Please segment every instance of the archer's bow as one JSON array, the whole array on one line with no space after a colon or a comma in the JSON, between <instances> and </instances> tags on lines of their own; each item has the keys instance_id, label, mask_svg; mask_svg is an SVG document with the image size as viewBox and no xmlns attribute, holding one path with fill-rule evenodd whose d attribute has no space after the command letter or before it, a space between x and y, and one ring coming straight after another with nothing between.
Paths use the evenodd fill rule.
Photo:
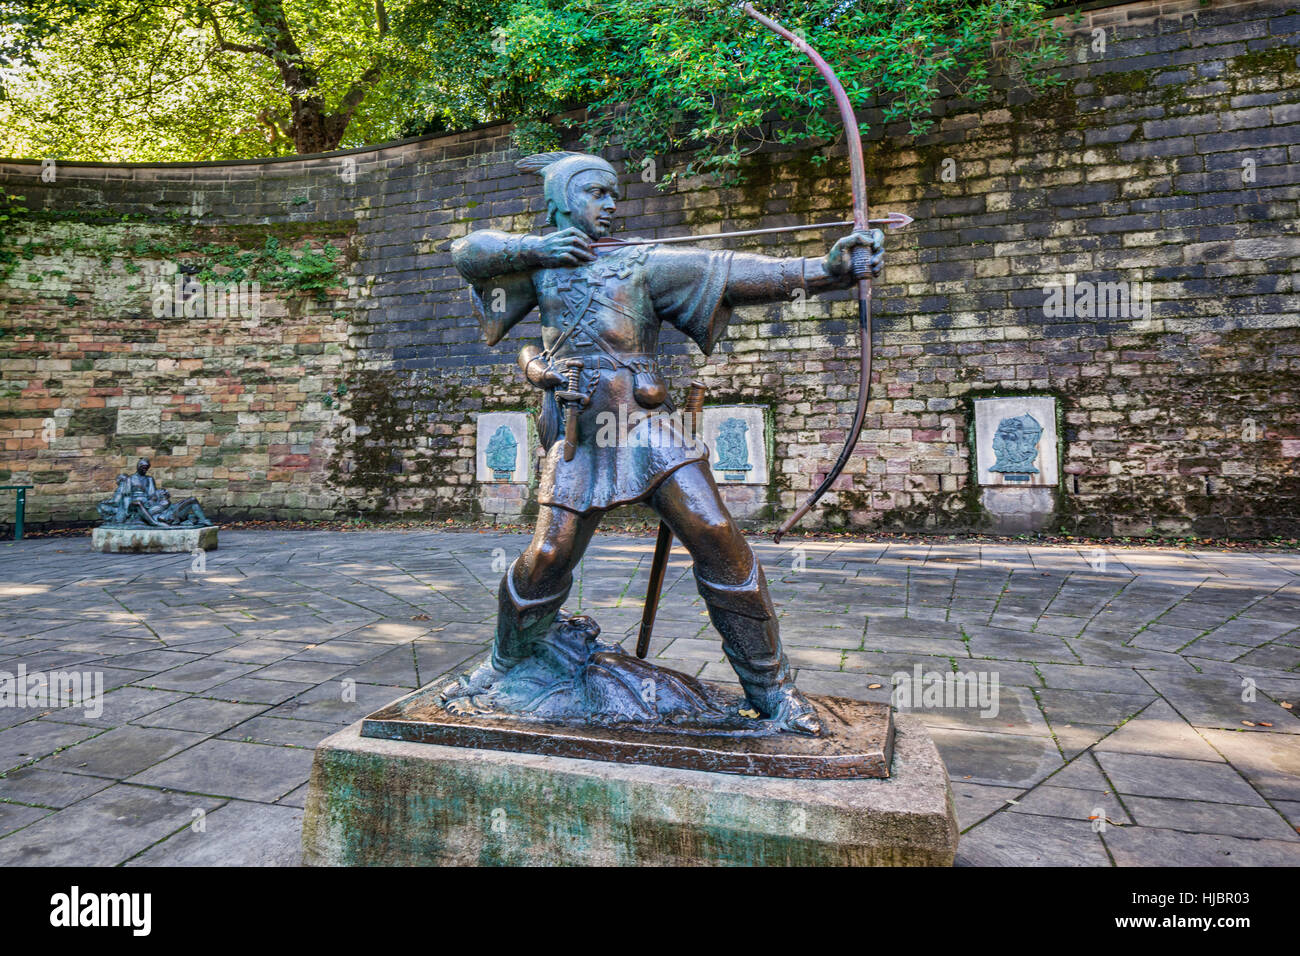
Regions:
<instances>
[{"instance_id":1,"label":"archer's bow","mask_svg":"<svg viewBox=\"0 0 1300 956\"><path fill-rule=\"evenodd\" d=\"M871 380L872 351L871 330L871 305L872 283L868 262L869 253L860 246L854 250L855 273L858 277L860 368L860 385L856 411L843 448L837 460L825 478L812 494L775 532L774 541L779 543L784 535L813 507L840 475L852 453L864 423ZM808 43L778 23L755 10L751 4L745 2L740 8L742 12L785 39L808 58L829 86L840 113L845 132L851 176L854 224L856 229L866 229L869 221L864 160L860 132L852 105L841 83L831 67Z\"/></svg>"}]
</instances>

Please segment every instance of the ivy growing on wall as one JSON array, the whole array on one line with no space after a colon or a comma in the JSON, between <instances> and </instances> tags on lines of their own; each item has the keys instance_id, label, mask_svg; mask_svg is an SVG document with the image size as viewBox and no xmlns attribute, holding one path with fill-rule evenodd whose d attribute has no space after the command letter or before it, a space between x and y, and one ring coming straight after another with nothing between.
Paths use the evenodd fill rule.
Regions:
<instances>
[{"instance_id":1,"label":"ivy growing on wall","mask_svg":"<svg viewBox=\"0 0 1300 956\"><path fill-rule=\"evenodd\" d=\"M293 227L270 226L254 231L243 228L236 231L248 233L232 243L212 240L212 230L167 226L162 234L130 235L130 216L106 216L93 213L33 212L22 205L23 197L3 192L0 203L0 284L10 279L20 263L35 260L38 255L68 258L77 255L96 258L105 269L118 259L129 276L141 273L140 261L168 263L203 282L260 282L265 289L309 294L318 302L326 302L329 289L339 286L345 261L343 251L329 239L318 247L292 248ZM57 235L33 226L71 222L106 229L96 236L72 233ZM67 274L61 268L36 271L29 266L20 274L33 283ZM313 224L318 232L348 231L347 224Z\"/></svg>"},{"instance_id":2,"label":"ivy growing on wall","mask_svg":"<svg viewBox=\"0 0 1300 956\"><path fill-rule=\"evenodd\" d=\"M318 302L326 302L328 289L338 285L341 278L341 256L339 248L327 240L318 251L310 248L297 252L283 245L276 236L268 236L260 248L250 250L238 245L229 245L186 239L173 243L152 239L138 239L126 246L126 252L137 257L170 260L184 266L201 282L222 281L226 282L257 281L273 289L292 290L312 293Z\"/></svg>"},{"instance_id":3,"label":"ivy growing on wall","mask_svg":"<svg viewBox=\"0 0 1300 956\"><path fill-rule=\"evenodd\" d=\"M22 204L24 197L0 191L0 282L7 280L16 267L21 254L9 240L13 235L15 224L28 211Z\"/></svg>"}]
</instances>

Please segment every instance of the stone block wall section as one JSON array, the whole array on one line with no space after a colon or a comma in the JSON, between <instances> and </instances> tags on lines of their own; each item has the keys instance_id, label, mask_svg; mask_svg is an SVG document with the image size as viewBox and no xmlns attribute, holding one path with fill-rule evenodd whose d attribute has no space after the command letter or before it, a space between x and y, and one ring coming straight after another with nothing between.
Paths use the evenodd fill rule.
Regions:
<instances>
[{"instance_id":1,"label":"stone block wall section","mask_svg":"<svg viewBox=\"0 0 1300 956\"><path fill-rule=\"evenodd\" d=\"M980 107L945 100L936 131L918 140L871 120L868 165L872 209L908 212L917 222L888 236L888 270L876 286L876 375L866 428L842 479L808 526L949 531L985 529L969 444L973 400L1003 394L1051 394L1062 408L1062 476L1050 529L1099 534L1292 535L1300 531L1299 297L1294 278L1300 265L1300 11L1283 2L1127 3L1084 12L1059 92ZM446 247L452 239L484 226L522 232L541 226L537 179L515 172L508 127L498 126L364 150L278 161L157 166L56 164L51 182L38 161L0 161L0 183L30 211L0 239L19 256L0 289L4 325L0 348L0 480L34 480L28 515L33 524L85 521L137 454L152 454L161 483L193 493L222 518L396 514L472 518L520 496L475 483L474 417L481 411L535 408L537 401L513 363L516 349L537 335L534 321L493 349L484 345ZM775 430L767 509L753 507L753 489L736 490L767 525L813 488L840 448L858 390L854 303L846 296L741 311L726 341L707 362L672 329L664 332L665 363L676 394L700 376L712 402L769 405ZM619 229L652 236L841 219L850 204L842 149L830 148L826 165L777 148L755 156L739 189L686 180L663 192L628 172ZM203 278L251 255L264 274L256 318L156 317L152 283L175 267ZM821 255L834 235L790 234L734 244L775 255ZM1051 308L1068 291L1075 309Z\"/></svg>"}]
</instances>

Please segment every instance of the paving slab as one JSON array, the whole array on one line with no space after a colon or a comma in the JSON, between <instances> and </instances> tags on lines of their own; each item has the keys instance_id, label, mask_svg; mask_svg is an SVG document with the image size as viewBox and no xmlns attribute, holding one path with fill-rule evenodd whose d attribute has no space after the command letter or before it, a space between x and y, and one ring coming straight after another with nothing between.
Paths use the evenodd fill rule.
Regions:
<instances>
[{"instance_id":1,"label":"paving slab","mask_svg":"<svg viewBox=\"0 0 1300 956\"><path fill-rule=\"evenodd\" d=\"M1100 837L1089 822L1010 813L1003 810L962 834L956 861L957 866L1059 866L1078 867L1111 865Z\"/></svg>"},{"instance_id":2,"label":"paving slab","mask_svg":"<svg viewBox=\"0 0 1300 956\"><path fill-rule=\"evenodd\" d=\"M1090 822L1104 818L1109 823L1127 824L1132 822L1130 816L1113 793L1099 789L1076 789L1064 787L1042 785L1026 793L1005 809L1011 813L1025 813L1042 816L1058 817L1071 820Z\"/></svg>"},{"instance_id":3,"label":"paving slab","mask_svg":"<svg viewBox=\"0 0 1300 956\"><path fill-rule=\"evenodd\" d=\"M1263 795L1270 800L1300 800L1300 738L1293 736L1251 734L1232 731L1207 730L1203 732L1204 739L1219 753Z\"/></svg>"},{"instance_id":4,"label":"paving slab","mask_svg":"<svg viewBox=\"0 0 1300 956\"><path fill-rule=\"evenodd\" d=\"M1008 801L1018 797L1025 791L1016 787L1002 787L978 784L963 780L952 782L951 787L960 828L963 832L994 812L1008 805Z\"/></svg>"},{"instance_id":5,"label":"paving slab","mask_svg":"<svg viewBox=\"0 0 1300 956\"><path fill-rule=\"evenodd\" d=\"M27 721L0 732L0 773L37 760L91 737L100 732L94 728L38 719Z\"/></svg>"},{"instance_id":6,"label":"paving slab","mask_svg":"<svg viewBox=\"0 0 1300 956\"><path fill-rule=\"evenodd\" d=\"M1047 719L1055 727L1062 724L1093 724L1115 726L1139 713L1156 700L1155 693L1148 688L1146 693L1137 695L1088 690L1074 690L1046 688L1036 692Z\"/></svg>"},{"instance_id":7,"label":"paving slab","mask_svg":"<svg viewBox=\"0 0 1300 956\"><path fill-rule=\"evenodd\" d=\"M12 770L0 778L0 800L60 809L112 785L111 780L69 773L50 771L37 766L31 766L22 769Z\"/></svg>"},{"instance_id":8,"label":"paving slab","mask_svg":"<svg viewBox=\"0 0 1300 956\"><path fill-rule=\"evenodd\" d=\"M1037 668L1048 688L1072 690L1101 691L1120 694L1145 695L1152 692L1149 684L1136 672L1124 668L1091 666L1078 664L1058 664L1042 663Z\"/></svg>"},{"instance_id":9,"label":"paving slab","mask_svg":"<svg viewBox=\"0 0 1300 956\"><path fill-rule=\"evenodd\" d=\"M347 665L334 662L302 661L285 660L255 670L250 675L260 680L277 681L315 685L331 680L348 670Z\"/></svg>"},{"instance_id":10,"label":"paving slab","mask_svg":"<svg viewBox=\"0 0 1300 956\"><path fill-rule=\"evenodd\" d=\"M1092 752L1086 752L1074 758L1060 770L1044 780L1042 785L1078 789L1107 791L1112 789L1110 782L1104 776Z\"/></svg>"},{"instance_id":11,"label":"paving slab","mask_svg":"<svg viewBox=\"0 0 1300 956\"><path fill-rule=\"evenodd\" d=\"M1263 695L1256 693L1250 701L1249 685L1239 672L1211 675L1182 674L1163 671L1152 671L1144 675L1154 690L1195 727L1249 730L1254 733L1300 735L1300 720L1295 711L1287 711Z\"/></svg>"},{"instance_id":12,"label":"paving slab","mask_svg":"<svg viewBox=\"0 0 1300 956\"><path fill-rule=\"evenodd\" d=\"M1131 720L1125 723L1096 745L1095 751L1143 754L1216 762L1223 759L1207 741L1203 735L1184 721L1165 700L1157 699Z\"/></svg>"},{"instance_id":13,"label":"paving slab","mask_svg":"<svg viewBox=\"0 0 1300 956\"><path fill-rule=\"evenodd\" d=\"M1279 801L1273 801L1274 808L1285 817L1294 829L1300 832L1300 801Z\"/></svg>"},{"instance_id":14,"label":"paving slab","mask_svg":"<svg viewBox=\"0 0 1300 956\"><path fill-rule=\"evenodd\" d=\"M1022 734L1047 738L1051 731L1030 690L998 686L995 698L990 684L988 698L991 706L983 707L972 701L970 706L934 707L921 706L899 707L899 711L916 714L929 728L953 728L1011 734ZM972 669L965 669L963 673L970 673Z\"/></svg>"},{"instance_id":15,"label":"paving slab","mask_svg":"<svg viewBox=\"0 0 1300 956\"><path fill-rule=\"evenodd\" d=\"M840 696L869 701L889 702L891 693L888 677L863 674L809 670L798 677L798 686L807 693L834 696ZM735 676L727 664L710 665L699 675L704 679L723 681L735 681Z\"/></svg>"},{"instance_id":16,"label":"paving slab","mask_svg":"<svg viewBox=\"0 0 1300 956\"><path fill-rule=\"evenodd\" d=\"M1054 635L1031 633L1027 630L1016 630L1005 626L989 627L971 624L963 626L963 630L970 638L968 645L970 656L977 658L1003 659L1049 663L1077 664L1078 660L1065 640Z\"/></svg>"},{"instance_id":17,"label":"paving slab","mask_svg":"<svg viewBox=\"0 0 1300 956\"><path fill-rule=\"evenodd\" d=\"M180 651L159 649L151 649L104 658L106 662L111 662L114 667L145 671L146 675L160 673L201 658L199 654Z\"/></svg>"},{"instance_id":18,"label":"paving slab","mask_svg":"<svg viewBox=\"0 0 1300 956\"><path fill-rule=\"evenodd\" d=\"M301 862L301 834L303 810L293 807L232 801L203 816L201 829L192 824L128 861L126 866L298 866Z\"/></svg>"},{"instance_id":19,"label":"paving slab","mask_svg":"<svg viewBox=\"0 0 1300 956\"><path fill-rule=\"evenodd\" d=\"M207 735L167 729L127 726L109 730L89 740L70 747L44 760L41 765L45 769L117 779L124 779L166 758L202 741Z\"/></svg>"},{"instance_id":20,"label":"paving slab","mask_svg":"<svg viewBox=\"0 0 1300 956\"><path fill-rule=\"evenodd\" d=\"M1175 797L1186 799L1264 806L1266 801L1228 764L1126 753L1098 753L1097 759L1118 793L1137 795Z\"/></svg>"},{"instance_id":21,"label":"paving slab","mask_svg":"<svg viewBox=\"0 0 1300 956\"><path fill-rule=\"evenodd\" d=\"M1207 633L1201 640L1212 640L1253 647L1268 643L1296 630L1296 622L1274 622L1242 617L1238 617L1227 621Z\"/></svg>"},{"instance_id":22,"label":"paving slab","mask_svg":"<svg viewBox=\"0 0 1300 956\"><path fill-rule=\"evenodd\" d=\"M313 687L312 683L281 681L262 679L255 677L243 677L214 687L203 693L203 697L242 703L256 703L274 705L282 703Z\"/></svg>"},{"instance_id":23,"label":"paving slab","mask_svg":"<svg viewBox=\"0 0 1300 956\"><path fill-rule=\"evenodd\" d=\"M156 764L131 778L130 782L183 791L269 802L280 798L305 782L310 772L312 754L310 750L221 739L207 741L185 752Z\"/></svg>"},{"instance_id":24,"label":"paving slab","mask_svg":"<svg viewBox=\"0 0 1300 956\"><path fill-rule=\"evenodd\" d=\"M385 653L385 645L365 642L336 639L304 648L290 659L294 661L306 661L327 663L358 664L372 659Z\"/></svg>"},{"instance_id":25,"label":"paving slab","mask_svg":"<svg viewBox=\"0 0 1300 956\"><path fill-rule=\"evenodd\" d=\"M468 667L472 659L483 652L488 648L489 644L472 644L444 641L423 640L415 642L414 649L417 671L417 685L422 686L451 672L457 672Z\"/></svg>"},{"instance_id":26,"label":"paving slab","mask_svg":"<svg viewBox=\"0 0 1300 956\"><path fill-rule=\"evenodd\" d=\"M239 662L220 661L212 659L204 659L185 664L140 682L159 689L199 693L238 677L244 676L257 669L257 665Z\"/></svg>"},{"instance_id":27,"label":"paving slab","mask_svg":"<svg viewBox=\"0 0 1300 956\"><path fill-rule=\"evenodd\" d=\"M1236 659L1236 663L1244 668L1258 668L1293 671L1300 666L1300 648L1293 644L1276 642L1258 647Z\"/></svg>"},{"instance_id":28,"label":"paving slab","mask_svg":"<svg viewBox=\"0 0 1300 956\"><path fill-rule=\"evenodd\" d=\"M1073 759L1081 753L1097 746L1110 734L1115 730L1113 725L1101 725L1082 723L1056 723L1052 728L1054 738L1064 758L1068 760Z\"/></svg>"},{"instance_id":29,"label":"paving slab","mask_svg":"<svg viewBox=\"0 0 1300 956\"><path fill-rule=\"evenodd\" d=\"M268 711L268 716L287 717L347 724L360 719L409 692L407 687L366 684L336 680L326 682Z\"/></svg>"},{"instance_id":30,"label":"paving slab","mask_svg":"<svg viewBox=\"0 0 1300 956\"><path fill-rule=\"evenodd\" d=\"M1001 786L1017 786L1025 788L1036 784L1061 765L1062 758L1051 738L1012 734L991 733L936 727L930 727L930 733L948 767L951 779Z\"/></svg>"},{"instance_id":31,"label":"paving slab","mask_svg":"<svg viewBox=\"0 0 1300 956\"><path fill-rule=\"evenodd\" d=\"M67 808L48 815L23 829L0 840L0 866L112 866L122 863L159 840L192 823L196 811L208 812L221 804L219 800L182 794L169 794L146 788L117 784Z\"/></svg>"},{"instance_id":32,"label":"paving slab","mask_svg":"<svg viewBox=\"0 0 1300 956\"><path fill-rule=\"evenodd\" d=\"M309 790L309 783L305 783L276 802L276 805L290 806L301 809L305 808Z\"/></svg>"},{"instance_id":33,"label":"paving slab","mask_svg":"<svg viewBox=\"0 0 1300 956\"><path fill-rule=\"evenodd\" d=\"M324 738L337 731L338 727L336 723L268 716L256 717L226 731L220 738L226 739L286 746L295 746L313 749Z\"/></svg>"},{"instance_id":34,"label":"paving slab","mask_svg":"<svg viewBox=\"0 0 1300 956\"><path fill-rule=\"evenodd\" d=\"M202 698L189 698L136 719L134 723L141 726L156 727L216 734L245 721L266 709L266 704L245 704Z\"/></svg>"},{"instance_id":35,"label":"paving slab","mask_svg":"<svg viewBox=\"0 0 1300 956\"><path fill-rule=\"evenodd\" d=\"M7 835L41 819L53 811L47 808L4 803L0 803L0 836Z\"/></svg>"},{"instance_id":36,"label":"paving slab","mask_svg":"<svg viewBox=\"0 0 1300 956\"><path fill-rule=\"evenodd\" d=\"M1140 827L1126 828L1108 828L1105 834L1105 843L1118 866L1195 866L1217 867L1266 866L1291 867L1300 866L1300 842L1250 839L1214 834L1187 833L1174 830Z\"/></svg>"},{"instance_id":37,"label":"paving slab","mask_svg":"<svg viewBox=\"0 0 1300 956\"><path fill-rule=\"evenodd\" d=\"M246 663L269 664L286 659L302 652L310 641L296 642L256 639L223 649L212 654L215 659Z\"/></svg>"},{"instance_id":38,"label":"paving slab","mask_svg":"<svg viewBox=\"0 0 1300 956\"><path fill-rule=\"evenodd\" d=\"M1270 807L1243 806L1213 802L1129 796L1124 799L1137 823L1143 826L1197 833L1222 834L1249 838L1300 841L1300 836L1278 811Z\"/></svg>"}]
</instances>

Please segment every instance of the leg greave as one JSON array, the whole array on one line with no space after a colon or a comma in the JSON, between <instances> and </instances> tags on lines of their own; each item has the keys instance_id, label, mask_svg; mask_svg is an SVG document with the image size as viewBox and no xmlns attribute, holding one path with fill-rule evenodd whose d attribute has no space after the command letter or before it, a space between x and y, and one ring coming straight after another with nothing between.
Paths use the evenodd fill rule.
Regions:
<instances>
[{"instance_id":1,"label":"leg greave","mask_svg":"<svg viewBox=\"0 0 1300 956\"><path fill-rule=\"evenodd\" d=\"M500 671L508 670L529 656L529 646L538 638L545 635L554 621L572 586L572 574L566 575L561 590L549 596L536 599L525 599L519 595L514 579L516 561L506 570L499 588L499 613L492 658L493 666Z\"/></svg>"},{"instance_id":2,"label":"leg greave","mask_svg":"<svg viewBox=\"0 0 1300 956\"><path fill-rule=\"evenodd\" d=\"M708 608L711 620L723 639L723 648L751 702L767 716L778 692L789 682L789 667L780 642L775 610L768 592L764 572L756 558L749 578L740 585L726 585L708 581L695 571L697 586Z\"/></svg>"}]
</instances>

